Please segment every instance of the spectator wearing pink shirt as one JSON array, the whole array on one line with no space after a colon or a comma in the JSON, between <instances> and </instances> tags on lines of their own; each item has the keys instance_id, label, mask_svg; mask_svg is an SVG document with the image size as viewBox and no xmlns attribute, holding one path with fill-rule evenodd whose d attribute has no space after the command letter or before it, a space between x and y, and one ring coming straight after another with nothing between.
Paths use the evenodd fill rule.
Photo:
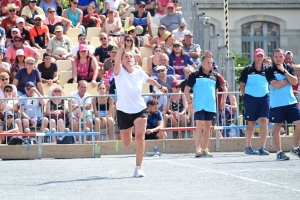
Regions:
<instances>
[{"instance_id":1,"label":"spectator wearing pink shirt","mask_svg":"<svg viewBox=\"0 0 300 200\"><path fill-rule=\"evenodd\" d=\"M26 59L28 57L33 57L35 60L35 64L36 66L39 59L39 53L29 46L23 45L25 40L24 39L20 34L18 34L14 36L12 40L13 44L12 46L8 47L5 56L5 61L11 64L15 62L16 58L16 51L19 49L23 49Z\"/></svg>"},{"instance_id":2,"label":"spectator wearing pink shirt","mask_svg":"<svg viewBox=\"0 0 300 200\"><path fill-rule=\"evenodd\" d=\"M158 3L158 7L156 11L155 17L159 18L159 19L164 15L165 15L167 11L166 8L167 4L171 1L169 0L158 0L157 3Z\"/></svg>"}]
</instances>

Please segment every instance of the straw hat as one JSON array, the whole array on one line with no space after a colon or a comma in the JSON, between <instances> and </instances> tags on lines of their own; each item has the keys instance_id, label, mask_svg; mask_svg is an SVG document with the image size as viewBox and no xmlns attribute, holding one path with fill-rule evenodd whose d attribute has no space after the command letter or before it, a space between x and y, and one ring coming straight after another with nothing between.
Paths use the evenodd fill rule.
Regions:
<instances>
[{"instance_id":1,"label":"straw hat","mask_svg":"<svg viewBox=\"0 0 300 200\"><path fill-rule=\"evenodd\" d=\"M5 7L5 10L15 9L20 8L14 4L14 3L10 3L6 5L8 6Z\"/></svg>"},{"instance_id":2,"label":"straw hat","mask_svg":"<svg viewBox=\"0 0 300 200\"><path fill-rule=\"evenodd\" d=\"M50 86L47 92L48 93L48 97L54 96L53 95L53 91L56 89L58 89L62 91L61 94L61 96L65 96L64 91L61 85L56 84L52 84L54 85Z\"/></svg>"}]
</instances>

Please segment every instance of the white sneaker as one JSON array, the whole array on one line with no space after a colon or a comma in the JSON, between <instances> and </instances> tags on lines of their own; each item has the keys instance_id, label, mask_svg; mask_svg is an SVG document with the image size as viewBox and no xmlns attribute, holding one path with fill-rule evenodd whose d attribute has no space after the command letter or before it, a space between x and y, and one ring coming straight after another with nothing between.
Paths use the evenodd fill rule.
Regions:
<instances>
[{"instance_id":1,"label":"white sneaker","mask_svg":"<svg viewBox=\"0 0 300 200\"><path fill-rule=\"evenodd\" d=\"M143 171L140 166L136 166L133 177L137 177L137 178L141 177L145 177L145 173Z\"/></svg>"}]
</instances>

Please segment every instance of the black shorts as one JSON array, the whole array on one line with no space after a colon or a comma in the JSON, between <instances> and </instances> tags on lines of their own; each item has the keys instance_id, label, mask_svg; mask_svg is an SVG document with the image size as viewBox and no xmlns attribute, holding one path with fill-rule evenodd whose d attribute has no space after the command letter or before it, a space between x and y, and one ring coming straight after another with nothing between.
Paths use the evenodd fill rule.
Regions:
<instances>
[{"instance_id":1,"label":"black shorts","mask_svg":"<svg viewBox=\"0 0 300 200\"><path fill-rule=\"evenodd\" d=\"M212 112L208 112L203 110L199 111L198 110L195 114L194 112L194 118L195 120L208 121L212 121L216 120L216 113Z\"/></svg>"},{"instance_id":2,"label":"black shorts","mask_svg":"<svg viewBox=\"0 0 300 200\"><path fill-rule=\"evenodd\" d=\"M148 116L148 112L146 108L138 113L129 114L121 111L119 110L117 110L117 116L118 126L120 130L126 129L130 128L134 126L134 121L138 118L147 118Z\"/></svg>"},{"instance_id":3,"label":"black shorts","mask_svg":"<svg viewBox=\"0 0 300 200\"><path fill-rule=\"evenodd\" d=\"M159 132L154 132L150 134L145 134L145 140L152 140L159 139L157 137L157 133Z\"/></svg>"}]
</instances>

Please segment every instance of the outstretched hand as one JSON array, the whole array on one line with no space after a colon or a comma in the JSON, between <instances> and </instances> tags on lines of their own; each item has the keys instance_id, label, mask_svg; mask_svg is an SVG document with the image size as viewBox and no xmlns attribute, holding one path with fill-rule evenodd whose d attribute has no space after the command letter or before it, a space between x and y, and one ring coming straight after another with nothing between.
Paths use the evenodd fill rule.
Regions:
<instances>
[{"instance_id":1,"label":"outstretched hand","mask_svg":"<svg viewBox=\"0 0 300 200\"><path fill-rule=\"evenodd\" d=\"M118 50L122 49L123 51L124 47L124 36L119 36L121 37L117 37L116 42L118 49Z\"/></svg>"},{"instance_id":2,"label":"outstretched hand","mask_svg":"<svg viewBox=\"0 0 300 200\"><path fill-rule=\"evenodd\" d=\"M160 89L162 93L168 93L168 88L164 86Z\"/></svg>"}]
</instances>

